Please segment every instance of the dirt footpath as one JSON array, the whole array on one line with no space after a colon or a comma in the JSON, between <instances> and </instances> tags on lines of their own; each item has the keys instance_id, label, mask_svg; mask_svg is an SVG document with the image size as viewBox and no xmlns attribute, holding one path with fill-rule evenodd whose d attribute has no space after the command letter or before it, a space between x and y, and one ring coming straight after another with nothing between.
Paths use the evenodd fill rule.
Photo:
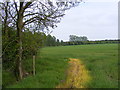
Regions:
<instances>
[{"instance_id":1,"label":"dirt footpath","mask_svg":"<svg viewBox=\"0 0 120 90\"><path fill-rule=\"evenodd\" d=\"M90 80L90 77L87 70L86 71L85 67L81 61L82 60L71 58L69 58L69 62L68 63L70 64L68 69L67 74L66 80L56 87L59 88L87 88L86 86L86 82L87 84Z\"/></svg>"}]
</instances>

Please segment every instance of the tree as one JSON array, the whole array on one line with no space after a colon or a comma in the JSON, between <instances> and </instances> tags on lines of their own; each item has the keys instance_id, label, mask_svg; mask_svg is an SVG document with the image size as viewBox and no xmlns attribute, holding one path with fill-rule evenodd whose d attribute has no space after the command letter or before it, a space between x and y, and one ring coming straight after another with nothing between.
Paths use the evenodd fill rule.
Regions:
<instances>
[{"instance_id":1,"label":"tree","mask_svg":"<svg viewBox=\"0 0 120 90\"><path fill-rule=\"evenodd\" d=\"M81 36L81 41L87 41L89 39L85 36L83 36L82 38Z\"/></svg>"},{"instance_id":2,"label":"tree","mask_svg":"<svg viewBox=\"0 0 120 90\"><path fill-rule=\"evenodd\" d=\"M52 37L49 33L46 38L46 46L52 46Z\"/></svg>"},{"instance_id":3,"label":"tree","mask_svg":"<svg viewBox=\"0 0 120 90\"><path fill-rule=\"evenodd\" d=\"M60 45L64 45L64 43L62 39L60 43L62 44Z\"/></svg>"},{"instance_id":4,"label":"tree","mask_svg":"<svg viewBox=\"0 0 120 90\"><path fill-rule=\"evenodd\" d=\"M55 36L51 36L49 33L46 37L46 46L56 46L57 42L56 44L56 37Z\"/></svg>"},{"instance_id":5,"label":"tree","mask_svg":"<svg viewBox=\"0 0 120 90\"><path fill-rule=\"evenodd\" d=\"M58 47L60 44L59 39L57 39L56 44Z\"/></svg>"},{"instance_id":6,"label":"tree","mask_svg":"<svg viewBox=\"0 0 120 90\"><path fill-rule=\"evenodd\" d=\"M16 37L17 41L18 47L19 48L17 53L18 55L18 64L19 76L21 80L23 76L22 67L22 55L23 51L22 44L22 35L23 31L25 31L28 27L32 32L33 30L40 31L49 30L49 27L55 28L56 27L56 23L59 23L61 19L64 15L65 10L67 10L74 6L78 5L79 2L59 2L53 3L51 0L41 1L36 0L32 2L32 0L29 0L29 2L22 1L22 3L20 0L18 1L14 0L11 2L6 2L2 3L1 7L4 9L1 11L5 12L4 16L2 12L1 16L2 20L5 24L4 23L4 28L6 28L6 26L14 27L16 29L17 33ZM4 29L4 32L8 31L6 30L8 29ZM10 20L9 24L7 21L9 21ZM9 8L6 7L10 6L9 7ZM3 19L4 18L6 19Z\"/></svg>"},{"instance_id":7,"label":"tree","mask_svg":"<svg viewBox=\"0 0 120 90\"><path fill-rule=\"evenodd\" d=\"M89 39L85 36L79 36L81 37L74 35L70 35L69 37L69 41L87 41Z\"/></svg>"}]
</instances>

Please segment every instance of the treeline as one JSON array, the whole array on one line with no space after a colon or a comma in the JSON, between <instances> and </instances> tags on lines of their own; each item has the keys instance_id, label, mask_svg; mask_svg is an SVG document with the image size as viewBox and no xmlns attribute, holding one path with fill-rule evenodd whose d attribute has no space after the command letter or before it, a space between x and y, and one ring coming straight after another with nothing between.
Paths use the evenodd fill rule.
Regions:
<instances>
[{"instance_id":1,"label":"treeline","mask_svg":"<svg viewBox=\"0 0 120 90\"><path fill-rule=\"evenodd\" d=\"M88 41L72 41L64 42L63 44L64 46L69 45L80 45L93 44L102 44L115 43L120 43L120 40L100 40L92 41L86 40Z\"/></svg>"},{"instance_id":2,"label":"treeline","mask_svg":"<svg viewBox=\"0 0 120 90\"><path fill-rule=\"evenodd\" d=\"M44 46L61 46L74 45L80 45L93 44L103 44L116 43L120 43L120 40L115 39L117 40L101 40L89 41L87 37L86 36L82 36L78 37L74 35L70 35L70 41L63 42L65 41L61 40L61 42L58 38L57 40L55 36L47 35L46 34L46 38L44 42Z\"/></svg>"}]
</instances>

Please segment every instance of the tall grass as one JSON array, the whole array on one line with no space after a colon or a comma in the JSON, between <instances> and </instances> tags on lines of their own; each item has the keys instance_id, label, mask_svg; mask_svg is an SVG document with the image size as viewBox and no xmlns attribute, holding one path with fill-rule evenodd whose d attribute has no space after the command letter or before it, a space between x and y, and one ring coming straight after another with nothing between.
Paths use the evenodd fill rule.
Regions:
<instances>
[{"instance_id":1,"label":"tall grass","mask_svg":"<svg viewBox=\"0 0 120 90\"><path fill-rule=\"evenodd\" d=\"M17 88L54 88L64 80L65 80L66 71L68 67L68 58L76 58L82 60L82 61L86 67L86 68L90 73L91 78L92 78L90 82L87 86L90 88L117 88L118 86L118 45L116 44L99 44L95 45L84 45L68 46L50 47L43 48L39 53L36 60L36 75L34 76L30 76L24 79L13 85L8 86L8 87Z\"/></svg>"}]
</instances>

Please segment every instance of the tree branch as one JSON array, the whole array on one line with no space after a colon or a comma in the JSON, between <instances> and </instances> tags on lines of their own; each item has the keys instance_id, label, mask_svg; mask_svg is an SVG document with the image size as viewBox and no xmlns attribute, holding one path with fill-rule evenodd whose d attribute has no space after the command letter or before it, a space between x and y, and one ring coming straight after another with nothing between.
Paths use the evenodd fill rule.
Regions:
<instances>
[{"instance_id":1,"label":"tree branch","mask_svg":"<svg viewBox=\"0 0 120 90\"><path fill-rule=\"evenodd\" d=\"M15 8L18 15L17 3L16 4L15 0L14 0Z\"/></svg>"},{"instance_id":2,"label":"tree branch","mask_svg":"<svg viewBox=\"0 0 120 90\"><path fill-rule=\"evenodd\" d=\"M29 7L30 4L32 4L32 2L27 2L25 6L23 7L23 11L24 10Z\"/></svg>"},{"instance_id":3,"label":"tree branch","mask_svg":"<svg viewBox=\"0 0 120 90\"><path fill-rule=\"evenodd\" d=\"M37 20L34 19L32 20L31 20L25 23L24 25L30 24L31 23Z\"/></svg>"},{"instance_id":4,"label":"tree branch","mask_svg":"<svg viewBox=\"0 0 120 90\"><path fill-rule=\"evenodd\" d=\"M55 18L64 16L66 14L62 14L62 15L55 16L53 17L49 17L54 19L55 19Z\"/></svg>"},{"instance_id":5,"label":"tree branch","mask_svg":"<svg viewBox=\"0 0 120 90\"><path fill-rule=\"evenodd\" d=\"M24 2L20 2L20 7L23 7Z\"/></svg>"},{"instance_id":6,"label":"tree branch","mask_svg":"<svg viewBox=\"0 0 120 90\"><path fill-rule=\"evenodd\" d=\"M9 13L12 18L14 21L15 22L16 22L16 18L15 20L16 15L14 16L12 16L11 11Z\"/></svg>"},{"instance_id":7,"label":"tree branch","mask_svg":"<svg viewBox=\"0 0 120 90\"><path fill-rule=\"evenodd\" d=\"M31 14L27 14L22 17L24 17L32 15L38 14L40 13L29 13ZM42 15L42 14L41 13L41 15Z\"/></svg>"},{"instance_id":8,"label":"tree branch","mask_svg":"<svg viewBox=\"0 0 120 90\"><path fill-rule=\"evenodd\" d=\"M26 25L26 23L30 22L35 19L39 17L38 16L34 16L36 17L33 17L27 20L22 24L25 25Z\"/></svg>"}]
</instances>

